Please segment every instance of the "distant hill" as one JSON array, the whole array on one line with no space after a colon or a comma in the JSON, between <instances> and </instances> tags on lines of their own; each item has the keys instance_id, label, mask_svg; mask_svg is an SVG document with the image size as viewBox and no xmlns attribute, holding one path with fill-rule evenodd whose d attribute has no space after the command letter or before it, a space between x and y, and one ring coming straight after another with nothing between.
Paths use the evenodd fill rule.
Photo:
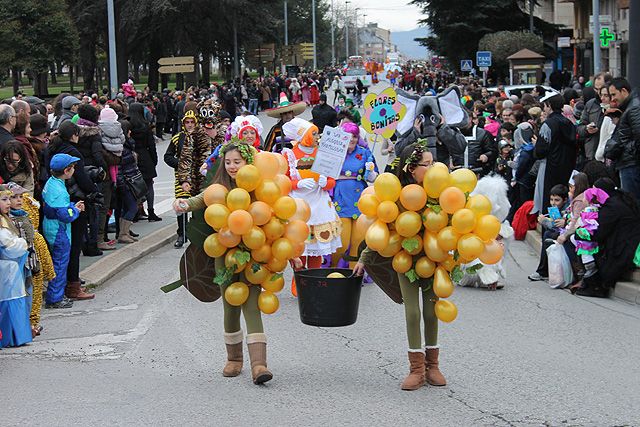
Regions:
<instances>
[{"instance_id":1,"label":"distant hill","mask_svg":"<svg viewBox=\"0 0 640 427\"><path fill-rule=\"evenodd\" d=\"M394 44L398 46L398 50L410 59L426 59L428 55L427 49L414 40L416 38L428 37L430 33L428 28L420 27L410 31L392 32L391 35L391 39Z\"/></svg>"}]
</instances>

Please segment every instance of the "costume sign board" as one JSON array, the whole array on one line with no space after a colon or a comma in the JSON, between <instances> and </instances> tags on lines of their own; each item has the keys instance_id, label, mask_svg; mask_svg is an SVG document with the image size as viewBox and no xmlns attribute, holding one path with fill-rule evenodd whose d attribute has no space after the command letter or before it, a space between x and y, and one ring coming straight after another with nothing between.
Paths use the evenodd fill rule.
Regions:
<instances>
[{"instance_id":1,"label":"costume sign board","mask_svg":"<svg viewBox=\"0 0 640 427\"><path fill-rule=\"evenodd\" d=\"M341 128L334 128L325 126L315 159L311 169L312 171L322 175L336 179L339 177L344 163L351 138L351 134L342 130Z\"/></svg>"},{"instance_id":2,"label":"costume sign board","mask_svg":"<svg viewBox=\"0 0 640 427\"><path fill-rule=\"evenodd\" d=\"M364 101L365 114L362 119L362 126L367 133L382 135L385 139L391 137L395 131L399 123L404 117L407 111L407 107L399 101L396 91L391 86L379 94L372 93L368 94Z\"/></svg>"}]
</instances>

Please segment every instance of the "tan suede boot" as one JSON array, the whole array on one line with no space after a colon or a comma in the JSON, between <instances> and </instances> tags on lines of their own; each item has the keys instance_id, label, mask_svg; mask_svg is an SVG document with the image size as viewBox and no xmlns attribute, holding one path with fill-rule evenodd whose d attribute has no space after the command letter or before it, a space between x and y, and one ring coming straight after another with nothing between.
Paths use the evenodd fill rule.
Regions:
<instances>
[{"instance_id":1,"label":"tan suede boot","mask_svg":"<svg viewBox=\"0 0 640 427\"><path fill-rule=\"evenodd\" d=\"M427 383L433 386L445 386L447 381L439 369L439 348L426 348L425 355L426 379Z\"/></svg>"},{"instance_id":2,"label":"tan suede boot","mask_svg":"<svg viewBox=\"0 0 640 427\"><path fill-rule=\"evenodd\" d=\"M126 244L135 243L135 241L129 234L129 230L133 222L122 219L120 219L120 227L118 239L118 243L122 243Z\"/></svg>"},{"instance_id":3,"label":"tan suede boot","mask_svg":"<svg viewBox=\"0 0 640 427\"><path fill-rule=\"evenodd\" d=\"M425 372L424 353L421 351L409 351L408 356L410 364L410 372L403 382L401 388L404 390L411 391L416 390L423 386L425 382Z\"/></svg>"},{"instance_id":4,"label":"tan suede boot","mask_svg":"<svg viewBox=\"0 0 640 427\"><path fill-rule=\"evenodd\" d=\"M267 357L266 346L266 335L263 333L255 333L247 335L247 342L250 360L251 362L252 376L254 384L262 384L272 379L273 375L267 368L266 355Z\"/></svg>"},{"instance_id":5,"label":"tan suede boot","mask_svg":"<svg viewBox=\"0 0 640 427\"><path fill-rule=\"evenodd\" d=\"M227 361L223 369L223 377L237 377L241 372L243 365L243 330L232 333L225 333L224 336L227 353Z\"/></svg>"}]
</instances>

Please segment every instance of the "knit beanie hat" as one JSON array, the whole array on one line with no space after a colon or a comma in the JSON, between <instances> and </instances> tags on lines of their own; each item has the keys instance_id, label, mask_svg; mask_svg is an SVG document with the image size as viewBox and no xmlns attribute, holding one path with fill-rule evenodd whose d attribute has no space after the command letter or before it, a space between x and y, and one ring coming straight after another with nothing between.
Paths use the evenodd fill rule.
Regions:
<instances>
[{"instance_id":1,"label":"knit beanie hat","mask_svg":"<svg viewBox=\"0 0 640 427\"><path fill-rule=\"evenodd\" d=\"M106 107L108 108L103 108L100 113L99 119L100 121L109 122L114 122L118 120L118 116L116 112L111 108Z\"/></svg>"}]
</instances>

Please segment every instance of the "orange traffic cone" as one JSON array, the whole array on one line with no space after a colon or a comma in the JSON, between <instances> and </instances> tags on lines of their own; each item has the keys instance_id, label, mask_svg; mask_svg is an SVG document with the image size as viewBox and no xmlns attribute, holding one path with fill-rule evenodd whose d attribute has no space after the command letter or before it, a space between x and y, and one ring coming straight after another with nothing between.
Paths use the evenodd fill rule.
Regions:
<instances>
[{"instance_id":1,"label":"orange traffic cone","mask_svg":"<svg viewBox=\"0 0 640 427\"><path fill-rule=\"evenodd\" d=\"M291 288L291 292L294 297L297 297L297 290L296 285L295 278L292 278Z\"/></svg>"}]
</instances>

